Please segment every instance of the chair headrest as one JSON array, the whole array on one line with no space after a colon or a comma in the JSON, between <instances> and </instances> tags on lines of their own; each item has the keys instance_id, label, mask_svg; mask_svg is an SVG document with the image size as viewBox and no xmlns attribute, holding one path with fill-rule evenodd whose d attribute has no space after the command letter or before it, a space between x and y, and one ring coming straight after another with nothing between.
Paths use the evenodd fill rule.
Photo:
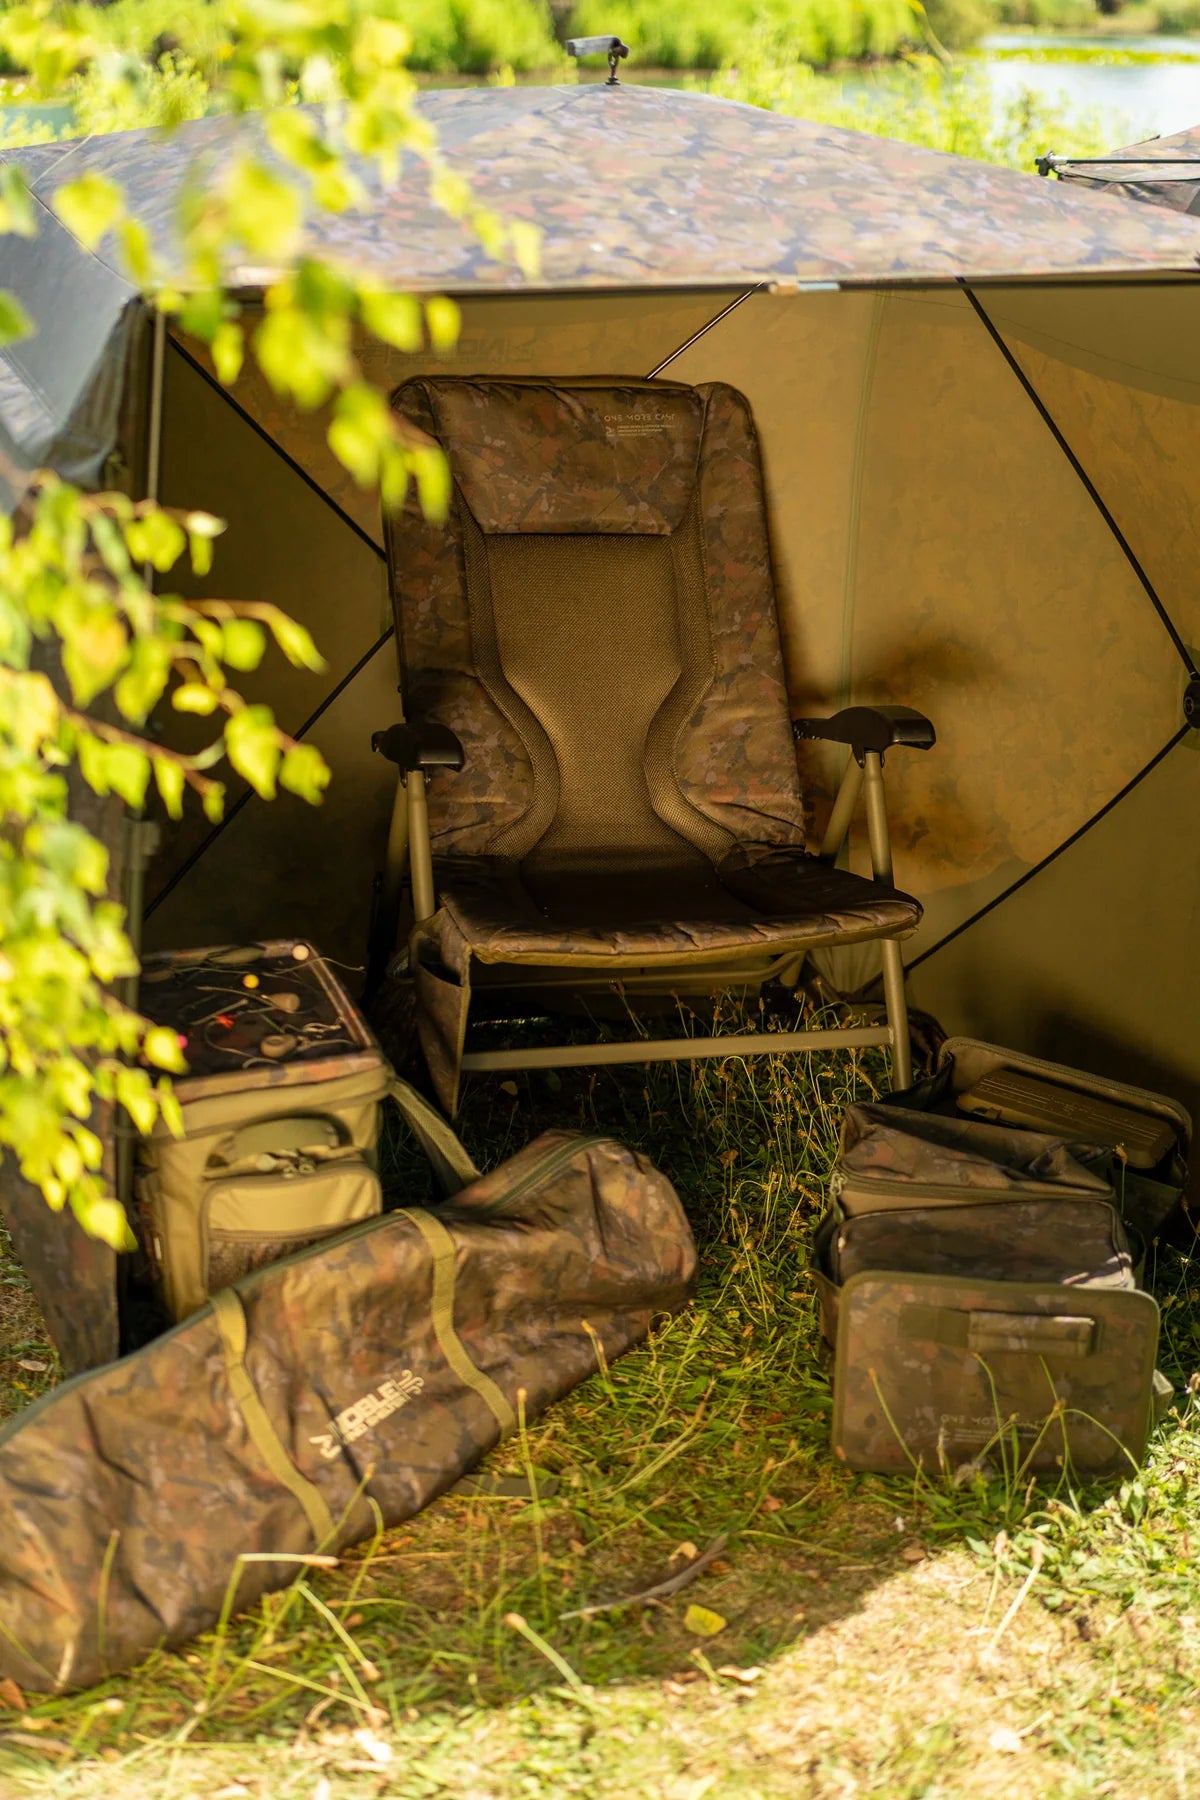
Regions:
<instances>
[{"instance_id":1,"label":"chair headrest","mask_svg":"<svg viewBox=\"0 0 1200 1800\"><path fill-rule=\"evenodd\" d=\"M678 384L637 380L585 383L457 377L424 379L407 385L423 387L437 425L437 433L465 502L484 534L579 533L669 535L682 521L694 492L705 404L697 390ZM400 389L395 405L404 412L404 389Z\"/></svg>"}]
</instances>

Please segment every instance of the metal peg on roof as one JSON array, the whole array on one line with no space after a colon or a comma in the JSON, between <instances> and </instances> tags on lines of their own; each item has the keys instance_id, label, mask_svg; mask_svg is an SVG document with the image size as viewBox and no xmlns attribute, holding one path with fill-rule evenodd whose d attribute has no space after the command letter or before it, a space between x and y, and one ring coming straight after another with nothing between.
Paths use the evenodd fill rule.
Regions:
<instances>
[{"instance_id":1,"label":"metal peg on roof","mask_svg":"<svg viewBox=\"0 0 1200 1800\"><path fill-rule=\"evenodd\" d=\"M564 46L568 54L576 58L596 54L604 54L608 56L609 76L605 85L613 86L620 85L617 70L619 61L629 56L629 49L619 37L607 35L567 39Z\"/></svg>"}]
</instances>

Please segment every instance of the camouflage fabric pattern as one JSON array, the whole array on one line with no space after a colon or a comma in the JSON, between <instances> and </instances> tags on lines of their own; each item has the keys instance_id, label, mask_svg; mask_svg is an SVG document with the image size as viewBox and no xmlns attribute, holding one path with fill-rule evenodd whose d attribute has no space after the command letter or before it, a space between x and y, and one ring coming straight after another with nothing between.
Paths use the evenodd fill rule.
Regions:
<instances>
[{"instance_id":1,"label":"camouflage fabric pattern","mask_svg":"<svg viewBox=\"0 0 1200 1800\"><path fill-rule=\"evenodd\" d=\"M313 1550L315 1534L300 1503L267 1466L235 1401L213 1311L209 1307L132 1357L61 1387L0 1433L0 1493L6 1525L0 1548L0 1674L35 1692L85 1686L138 1660L159 1644L178 1644L214 1623L240 1554L286 1557ZM238 1288L248 1330L245 1370L292 1465L318 1492L337 1524L336 1545L350 1544L373 1532L372 1497L389 1525L412 1516L479 1461L501 1434L493 1409L448 1363L431 1312L431 1252L414 1218L399 1212L244 1280ZM671 1185L643 1158L613 1142L553 1132L463 1190L435 1212L453 1241L456 1280L452 1322L462 1348L513 1411L522 1388L530 1418L595 1370L597 1357L586 1319L611 1360L642 1339L654 1315L683 1305L694 1274L696 1250ZM294 1565L269 1560L243 1564L236 1597L240 1607L293 1578Z\"/></svg>"},{"instance_id":2,"label":"camouflage fabric pattern","mask_svg":"<svg viewBox=\"0 0 1200 1800\"><path fill-rule=\"evenodd\" d=\"M669 535L681 524L695 485L704 411L694 392L669 381L559 385L543 381L440 378L425 385L461 496L485 535L527 532Z\"/></svg>"},{"instance_id":3,"label":"camouflage fabric pattern","mask_svg":"<svg viewBox=\"0 0 1200 1800\"><path fill-rule=\"evenodd\" d=\"M385 537L399 652L405 717L443 723L454 731L463 745L465 760L461 771L434 770L427 779L431 836L435 854L477 855L525 814L533 800L533 769L520 734L488 692L478 672L472 640L461 515L453 508L444 524L426 520L416 491L410 492L402 511L385 516ZM393 402L410 425L435 440L438 425L425 382L414 381L400 389Z\"/></svg>"},{"instance_id":4,"label":"camouflage fabric pattern","mask_svg":"<svg viewBox=\"0 0 1200 1800\"><path fill-rule=\"evenodd\" d=\"M854 1469L911 1474L914 1463L932 1474L967 1463L1015 1464L1025 1474L1053 1474L1066 1466L1079 1475L1128 1475L1143 1456L1151 1415L1159 1311L1149 1294L1075 1287L1065 1294L1033 1284L923 1275L862 1273L846 1285L835 1366L833 1446L836 1455Z\"/></svg>"},{"instance_id":5,"label":"camouflage fabric pattern","mask_svg":"<svg viewBox=\"0 0 1200 1800\"><path fill-rule=\"evenodd\" d=\"M1134 1282L1129 1246L1112 1204L1083 1198L1068 1200L1004 1200L985 1205L922 1207L857 1215L842 1222L830 1246L829 1273L835 1281L846 1283L859 1272L888 1270L1004 1281L1133 1288Z\"/></svg>"},{"instance_id":6,"label":"camouflage fabric pattern","mask_svg":"<svg viewBox=\"0 0 1200 1800\"><path fill-rule=\"evenodd\" d=\"M1061 181L1111 193L1122 199L1134 199L1179 213L1193 215L1200 213L1200 129L1192 128L1174 134L1116 151L1104 163L1065 161L1056 173ZM1181 161L1172 165L1169 158L1177 153Z\"/></svg>"},{"instance_id":7,"label":"camouflage fabric pattern","mask_svg":"<svg viewBox=\"0 0 1200 1800\"><path fill-rule=\"evenodd\" d=\"M894 1105L851 1104L844 1111L838 1169L842 1206L848 1212L872 1208L871 1184L875 1182L928 1185L951 1192L965 1188L1001 1193L1048 1186L1112 1199L1111 1153L1102 1147L1067 1143L1050 1135L1021 1128L996 1125L952 1115L906 1111Z\"/></svg>"},{"instance_id":8,"label":"camouflage fabric pattern","mask_svg":"<svg viewBox=\"0 0 1200 1800\"><path fill-rule=\"evenodd\" d=\"M720 383L696 389L661 381L565 383L444 377L413 380L398 391L393 404L408 424L444 445L461 503L484 537L519 533L663 535L678 532L691 505L698 505L700 537L684 548L706 602L706 620L694 620L689 595L678 595L680 637L703 626L705 671L691 715L676 728L665 754L679 803L669 823L689 836L688 809L717 824L720 842L803 848L807 820L791 734L766 527L761 464L750 412L742 396ZM472 855L501 848L504 835L534 807L537 755L551 755L541 727L503 678L503 644L495 647L500 667L489 670L480 646L494 636L485 581L470 581L458 512L445 530L426 523L415 497L388 524L388 549L408 716L448 724L464 742L465 767L456 774L435 773L430 785L431 832L437 855ZM541 825L542 836L554 818L551 804Z\"/></svg>"},{"instance_id":9,"label":"camouflage fabric pattern","mask_svg":"<svg viewBox=\"0 0 1200 1800\"><path fill-rule=\"evenodd\" d=\"M767 525L762 464L752 414L744 397L727 384L709 384L697 390L705 399L698 504L709 615L711 675L708 686L674 746L673 769L681 792L691 805L727 830L736 842L803 850L810 820L798 772L783 665Z\"/></svg>"},{"instance_id":10,"label":"camouflage fabric pattern","mask_svg":"<svg viewBox=\"0 0 1200 1800\"><path fill-rule=\"evenodd\" d=\"M680 910L664 918L665 883L656 871L620 871L621 896L609 908L597 903L596 884L586 877L559 884L555 917L548 918L522 880L519 865L501 858L461 858L441 865L440 896L444 910L475 957L488 961L599 967L656 959L680 961L703 956L718 960L750 950L778 953L789 947L862 940L910 931L919 917L919 907L906 896L847 872L833 869L798 850L773 852L769 861L770 878L752 879L763 865L748 868L741 858L720 866L709 882L692 880L691 917L681 896L670 895Z\"/></svg>"},{"instance_id":11,"label":"camouflage fabric pattern","mask_svg":"<svg viewBox=\"0 0 1200 1800\"><path fill-rule=\"evenodd\" d=\"M1195 268L1200 235L1191 220L1128 207L970 160L772 114L762 108L627 83L610 90L600 81L572 86L426 92L418 104L451 164L482 204L537 225L543 236L539 285L548 288L672 287L781 280L860 283ZM466 222L451 219L432 201L421 166L414 158L401 180L383 189L371 169L362 170L368 197L362 208L308 218L299 251L332 258L401 291L514 289L527 284L513 263L489 258ZM47 202L59 185L96 171L122 184L131 214L146 223L166 280L178 261L173 221L180 191L199 168L212 181L254 124L210 118L185 124L165 138L157 129L89 138L73 146L13 151ZM230 284L254 294L265 285L261 260L229 268Z\"/></svg>"}]
</instances>

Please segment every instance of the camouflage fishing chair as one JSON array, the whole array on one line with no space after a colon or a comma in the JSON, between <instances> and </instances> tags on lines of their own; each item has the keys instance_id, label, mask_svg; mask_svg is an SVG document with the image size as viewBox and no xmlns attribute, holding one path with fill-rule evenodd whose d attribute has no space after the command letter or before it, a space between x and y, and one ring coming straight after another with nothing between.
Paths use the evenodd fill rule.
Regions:
<instances>
[{"instance_id":1,"label":"camouflage fishing chair","mask_svg":"<svg viewBox=\"0 0 1200 1800\"><path fill-rule=\"evenodd\" d=\"M789 719L756 436L746 400L730 387L615 378L564 382L483 377L414 379L394 396L399 414L445 448L454 481L448 523L428 524L414 498L388 524L405 721L373 737L401 774L384 890L394 900L407 853L415 923L410 949L420 1038L440 1100L453 1113L461 1072L889 1044L896 1084L907 1085L911 1068L900 944L921 918L919 903L894 889L881 777L883 753L893 745L930 746L933 726L907 707L851 708L826 721ZM888 1025L868 1028L463 1053L473 987L593 993L755 991L772 978L794 986L810 949L881 939ZM793 734L847 744L847 769L820 856L809 855ZM835 867L864 779L874 881Z\"/></svg>"}]
</instances>

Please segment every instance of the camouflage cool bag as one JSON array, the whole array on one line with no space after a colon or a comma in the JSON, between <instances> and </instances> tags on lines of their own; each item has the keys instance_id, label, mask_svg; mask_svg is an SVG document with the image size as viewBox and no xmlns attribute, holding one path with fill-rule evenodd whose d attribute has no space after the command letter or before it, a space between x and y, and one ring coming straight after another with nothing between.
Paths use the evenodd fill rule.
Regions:
<instances>
[{"instance_id":1,"label":"camouflage cool bag","mask_svg":"<svg viewBox=\"0 0 1200 1800\"><path fill-rule=\"evenodd\" d=\"M835 1350L834 1448L852 1467L880 1471L959 1464L1006 1451L1030 1472L1048 1472L1068 1461L1078 1473L1118 1474L1140 1459L1156 1405L1171 1391L1154 1369L1159 1309L1139 1287L1136 1254L1121 1215L1128 1171L1111 1143L1089 1143L957 1111L957 1094L970 1093L1006 1053L960 1039L961 1067L950 1042L935 1080L881 1105L851 1106L846 1112L831 1211L817 1232L814 1258L824 1337ZM1187 1117L1159 1103L1174 1128L1163 1136L1165 1164L1133 1187L1138 1218L1164 1206L1164 1172L1174 1181L1187 1140ZM1126 1088L1119 1097L1126 1108L1144 1096Z\"/></svg>"},{"instance_id":2,"label":"camouflage cool bag","mask_svg":"<svg viewBox=\"0 0 1200 1800\"><path fill-rule=\"evenodd\" d=\"M170 1320L182 1320L202 1306L209 1295L255 1269L380 1214L383 1200L375 1161L381 1105L389 1090L392 1071L353 1002L314 947L301 941L279 940L259 945L165 953L145 958L139 1001L142 1011L180 1034L190 1069L174 1083L184 1122L179 1137L161 1119L138 1145L134 1187L139 1234L161 1302Z\"/></svg>"},{"instance_id":3,"label":"camouflage cool bag","mask_svg":"<svg viewBox=\"0 0 1200 1800\"><path fill-rule=\"evenodd\" d=\"M644 1338L654 1315L678 1309L688 1297L696 1262L692 1235L673 1187L648 1161L611 1139L551 1131L482 1178L442 1119L403 1083L392 1090L451 1197L437 1208L395 1211L244 1278L165 1335L128 1358L68 1381L0 1431L0 1675L39 1692L82 1687L213 1625L234 1579L239 1608L292 1579L298 1555L340 1549L413 1515L446 1490L515 1426L521 1394L530 1419L597 1369L597 1344L611 1360Z\"/></svg>"}]
</instances>

